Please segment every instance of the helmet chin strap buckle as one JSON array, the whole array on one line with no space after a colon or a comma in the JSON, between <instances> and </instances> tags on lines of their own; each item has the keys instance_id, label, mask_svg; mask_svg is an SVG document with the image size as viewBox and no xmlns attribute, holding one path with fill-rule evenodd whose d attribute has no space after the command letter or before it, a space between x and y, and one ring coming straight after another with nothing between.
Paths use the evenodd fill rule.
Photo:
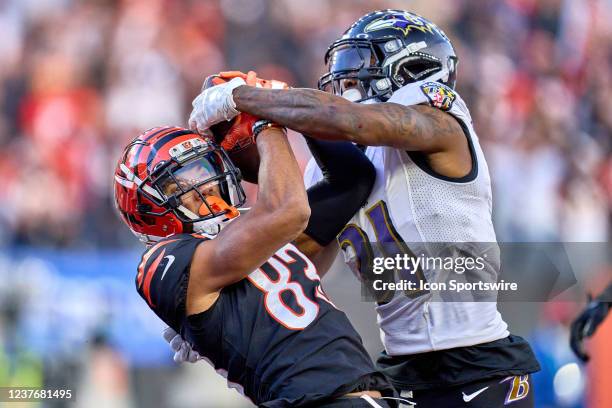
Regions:
<instances>
[{"instance_id":1,"label":"helmet chin strap buckle","mask_svg":"<svg viewBox=\"0 0 612 408\"><path fill-rule=\"evenodd\" d=\"M389 79L388 78L385 78L378 80L375 82L375 86L376 88L379 92L384 91L385 91L391 88L392 85Z\"/></svg>"}]
</instances>

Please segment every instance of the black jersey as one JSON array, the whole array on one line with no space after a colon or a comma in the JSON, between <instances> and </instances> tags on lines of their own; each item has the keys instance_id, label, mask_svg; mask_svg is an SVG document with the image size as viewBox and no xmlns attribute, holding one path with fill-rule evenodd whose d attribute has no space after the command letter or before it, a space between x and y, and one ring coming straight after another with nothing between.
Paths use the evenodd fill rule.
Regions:
<instances>
[{"instance_id":1,"label":"black jersey","mask_svg":"<svg viewBox=\"0 0 612 408\"><path fill-rule=\"evenodd\" d=\"M185 306L190 262L197 245L205 241L202 236L181 234L160 241L143 255L136 281L138 292L161 319L179 333L227 379L230 386L236 388L258 405L265 407L295 407L311 405L317 401L367 388L380 390L389 395L393 389L376 370L362 344L361 339L344 314L333 305L322 290L319 277L312 262L292 244L284 245L264 264L244 279L223 289L214 305L203 313L185 317Z\"/></svg>"}]
</instances>

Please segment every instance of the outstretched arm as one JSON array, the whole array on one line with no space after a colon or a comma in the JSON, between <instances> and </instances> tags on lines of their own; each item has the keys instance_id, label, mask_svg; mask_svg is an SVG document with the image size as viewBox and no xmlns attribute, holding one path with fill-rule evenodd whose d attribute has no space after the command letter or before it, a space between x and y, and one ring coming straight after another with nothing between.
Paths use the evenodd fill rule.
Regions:
<instances>
[{"instance_id":1,"label":"outstretched arm","mask_svg":"<svg viewBox=\"0 0 612 408\"><path fill-rule=\"evenodd\" d=\"M441 152L465 142L463 131L459 124L452 116L432 107L420 105L408 107L393 103L382 103L366 105L350 102L338 96L312 89L298 89L278 90L264 89L247 86L239 86L233 90L233 98L237 110L270 120L316 138L326 140L346 140L360 144L377 146L382 145L413 151L420 151L428 153Z\"/></svg>"}]
</instances>

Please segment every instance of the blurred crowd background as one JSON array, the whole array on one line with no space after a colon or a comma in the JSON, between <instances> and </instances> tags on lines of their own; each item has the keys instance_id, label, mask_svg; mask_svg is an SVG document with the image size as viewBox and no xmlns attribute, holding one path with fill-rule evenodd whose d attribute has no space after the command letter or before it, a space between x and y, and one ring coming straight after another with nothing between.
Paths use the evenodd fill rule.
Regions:
<instances>
[{"instance_id":1,"label":"blurred crowd background","mask_svg":"<svg viewBox=\"0 0 612 408\"><path fill-rule=\"evenodd\" d=\"M114 214L110 175L124 143L147 128L160 125L184 125L204 76L226 69L256 70L260 77L284 80L295 87L313 87L324 70L323 57L326 47L360 16L375 9L396 8L412 10L436 22L454 42L460 59L457 89L469 106L492 173L496 230L500 241L535 241L608 242L612 225L612 0L429 0L399 1L355 0L0 0L0 323L0 384L72 384L81 391L77 403L84 406L240 406L200 367L175 368L159 336L161 326L139 301L131 283L140 245ZM596 376L575 365L567 345L567 324L581 305L566 303L540 306L541 321L525 329L536 342L541 339L545 370L539 406L579 407L594 399L583 398ZM594 274L597 288L612 277L611 265L603 265ZM367 322L357 321L366 338L377 338L370 309ZM298 135L291 136L302 166L309 156ZM126 339L131 326L141 328L137 341Z\"/></svg>"}]
</instances>

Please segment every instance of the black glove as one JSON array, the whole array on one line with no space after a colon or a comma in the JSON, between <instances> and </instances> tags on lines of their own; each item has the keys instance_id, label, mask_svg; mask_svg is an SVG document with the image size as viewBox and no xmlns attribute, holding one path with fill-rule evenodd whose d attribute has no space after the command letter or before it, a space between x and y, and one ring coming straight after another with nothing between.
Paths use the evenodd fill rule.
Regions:
<instances>
[{"instance_id":1,"label":"black glove","mask_svg":"<svg viewBox=\"0 0 612 408\"><path fill-rule=\"evenodd\" d=\"M584 339L593 335L599 325L600 325L607 315L612 305L612 302L600 300L594 300L589 302L586 308L574 321L571 326L570 339L570 346L578 358L585 362L589 361L589 357L584 348Z\"/></svg>"}]
</instances>

